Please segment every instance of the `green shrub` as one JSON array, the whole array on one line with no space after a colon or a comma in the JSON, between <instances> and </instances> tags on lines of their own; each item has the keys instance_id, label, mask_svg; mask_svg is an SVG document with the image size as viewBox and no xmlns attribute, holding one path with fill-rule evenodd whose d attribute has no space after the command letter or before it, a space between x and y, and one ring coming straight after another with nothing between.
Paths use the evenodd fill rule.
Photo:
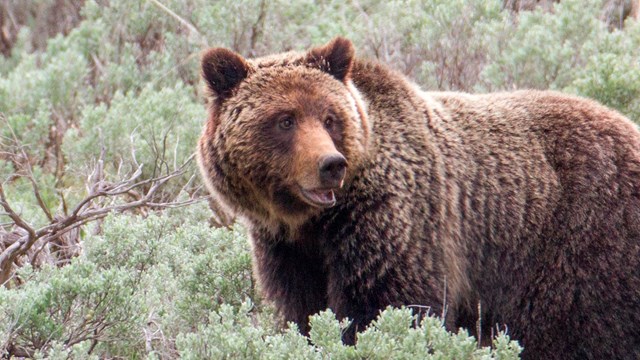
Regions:
<instances>
[{"instance_id":1,"label":"green shrub","mask_svg":"<svg viewBox=\"0 0 640 360\"><path fill-rule=\"evenodd\" d=\"M86 102L91 95L91 91L85 82L85 78L89 71L88 63L85 57L74 48L62 50L53 50L49 53L24 55L18 65L5 77L0 78L0 91L3 95L0 99L0 109L9 114L23 113L33 114L44 101L57 110L63 112L67 115L73 115L80 105Z\"/></svg>"},{"instance_id":2,"label":"green shrub","mask_svg":"<svg viewBox=\"0 0 640 360\"><path fill-rule=\"evenodd\" d=\"M139 164L143 165L143 179L155 177L169 173L186 161L195 150L195 144L200 132L200 128L206 116L204 106L193 99L193 93L182 84L178 83L174 87L157 90L150 85L146 86L138 93L132 91L126 94L117 92L109 105L103 104L89 106L84 108L79 128L69 130L66 135L63 149L66 156L75 160L68 165L72 171L81 171L85 165L94 163L103 150L107 174L115 174L119 169L125 173L133 172ZM189 177L193 174L193 166L180 184L184 185ZM172 188L164 191L175 194L180 188Z\"/></svg>"},{"instance_id":3,"label":"green shrub","mask_svg":"<svg viewBox=\"0 0 640 360\"><path fill-rule=\"evenodd\" d=\"M570 84L574 77L577 68L584 65L591 54L588 50L586 44L593 39L597 42L607 32L606 26L597 19L600 0L564 0L555 5L553 13L544 12L541 8L530 12L523 12L515 19L505 18L502 22L494 23L492 27L487 28L489 38L499 39L488 51L489 63L484 71L484 80L491 89L527 88L546 89L562 89Z\"/></svg>"},{"instance_id":4,"label":"green shrub","mask_svg":"<svg viewBox=\"0 0 640 360\"><path fill-rule=\"evenodd\" d=\"M509 90L520 88L555 89L593 98L621 112L636 121L640 121L640 89L639 85L640 69L640 26L631 19L623 30L609 31L605 23L599 21L601 1L564 0L554 6L553 12L546 12L541 9L530 12L523 12L514 18L505 17L501 20L485 23L485 42L488 46L487 51L488 61L482 72L481 80L474 86L478 91Z\"/></svg>"},{"instance_id":5,"label":"green shrub","mask_svg":"<svg viewBox=\"0 0 640 360\"><path fill-rule=\"evenodd\" d=\"M9 325L5 331L14 347L28 349L27 353L34 354L34 350L49 351L54 342L64 343L67 347L86 341L94 341L106 346L105 350L126 338L136 336L141 324L143 314L140 310L140 299L134 296L131 290L133 284L131 275L123 269L113 269L100 271L95 264L78 261L62 268L45 268L35 274L27 283L15 290L0 289L0 318L4 324Z\"/></svg>"},{"instance_id":6,"label":"green shrub","mask_svg":"<svg viewBox=\"0 0 640 360\"><path fill-rule=\"evenodd\" d=\"M54 341L63 344L66 350L84 336L97 340L94 352L114 356L133 357L145 353L147 340L165 353L169 351L177 334L189 331L224 303L239 305L244 300L255 296L252 290L250 262L246 238L238 227L231 230L209 228L205 225L209 209L202 204L188 208L171 211L162 216L152 215L146 218L122 215L108 217L102 225L101 235L89 236L84 240L84 255L62 268L48 267L38 271L22 270L20 277L27 280L23 285L12 289L0 288L0 332L8 334L13 344L47 353L54 348ZM166 340L164 344L158 339L145 340L144 330L151 326L159 328ZM97 327L99 335L94 336Z\"/></svg>"},{"instance_id":7,"label":"green shrub","mask_svg":"<svg viewBox=\"0 0 640 360\"><path fill-rule=\"evenodd\" d=\"M222 359L399 359L517 359L522 348L502 332L494 341L494 348L479 348L474 338L462 330L456 334L447 332L438 318L426 317L417 328L410 327L417 321L409 309L398 309L388 308L363 332L359 334L357 346L346 346L341 343L341 332L347 324L338 322L331 311L325 311L311 317L310 345L304 336L300 335L294 325L283 333L271 333L253 322L253 311L251 303L244 303L239 309L224 305L218 312L211 312L207 325L199 327L197 332L181 335L177 340L176 344L182 358L189 359L217 358Z\"/></svg>"},{"instance_id":8,"label":"green shrub","mask_svg":"<svg viewBox=\"0 0 640 360\"><path fill-rule=\"evenodd\" d=\"M636 121L640 121L640 71L640 23L629 23L624 32L618 31L603 34L601 41L595 45L592 41L587 45L596 49L590 49L591 54L584 67L576 70L576 79L565 90L596 99L606 105L618 110Z\"/></svg>"},{"instance_id":9,"label":"green shrub","mask_svg":"<svg viewBox=\"0 0 640 360\"><path fill-rule=\"evenodd\" d=\"M252 283L249 249L246 237L241 228L213 229L202 225L208 216L208 210L204 204L146 217L121 215L111 216L104 221L101 234L87 237L84 242L84 254L63 268L47 267L37 271L27 267L21 270L20 277L25 280L24 285L12 289L0 288L0 331L12 344L29 350L29 354L55 357L73 354L82 357L88 353L98 356L136 358L154 355L168 357L201 358L280 358L284 353L294 358L403 358L443 353L458 358L493 358L501 354L510 354L508 358L517 358L518 344L499 337L506 344L502 350L479 349L474 339L464 332L449 334L437 318L426 318L418 328L410 328L415 320L408 310L388 310L368 329L359 335L359 344L356 348L342 345L339 334L346 323L339 324L329 311L312 318L311 345L294 327L282 333L274 327L275 321L271 309L260 304Z\"/></svg>"}]
</instances>

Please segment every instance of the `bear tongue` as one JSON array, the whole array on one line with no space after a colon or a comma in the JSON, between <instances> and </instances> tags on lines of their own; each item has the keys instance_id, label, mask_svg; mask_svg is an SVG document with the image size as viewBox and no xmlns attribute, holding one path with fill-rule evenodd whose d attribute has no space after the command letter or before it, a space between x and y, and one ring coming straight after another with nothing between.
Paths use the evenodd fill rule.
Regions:
<instances>
[{"instance_id":1,"label":"bear tongue","mask_svg":"<svg viewBox=\"0 0 640 360\"><path fill-rule=\"evenodd\" d=\"M313 199L319 203L321 203L326 204L335 202L335 195L333 190L314 190L316 191L311 191L309 192Z\"/></svg>"}]
</instances>

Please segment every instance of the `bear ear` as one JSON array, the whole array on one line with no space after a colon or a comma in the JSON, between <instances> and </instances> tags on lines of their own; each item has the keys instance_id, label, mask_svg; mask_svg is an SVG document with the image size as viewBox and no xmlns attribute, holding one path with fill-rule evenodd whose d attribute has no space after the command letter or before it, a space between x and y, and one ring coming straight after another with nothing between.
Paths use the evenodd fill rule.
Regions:
<instances>
[{"instance_id":1,"label":"bear ear","mask_svg":"<svg viewBox=\"0 0 640 360\"><path fill-rule=\"evenodd\" d=\"M315 48L309 51L306 57L306 61L310 66L318 68L323 71L328 73L340 81L346 82L349 78L354 58L355 53L353 45L351 41L343 37L337 37L323 46Z\"/></svg>"},{"instance_id":2,"label":"bear ear","mask_svg":"<svg viewBox=\"0 0 640 360\"><path fill-rule=\"evenodd\" d=\"M208 87L214 95L221 99L229 97L234 89L247 77L250 67L242 56L230 50L223 48L213 48L204 52L201 62L202 75Z\"/></svg>"}]
</instances>

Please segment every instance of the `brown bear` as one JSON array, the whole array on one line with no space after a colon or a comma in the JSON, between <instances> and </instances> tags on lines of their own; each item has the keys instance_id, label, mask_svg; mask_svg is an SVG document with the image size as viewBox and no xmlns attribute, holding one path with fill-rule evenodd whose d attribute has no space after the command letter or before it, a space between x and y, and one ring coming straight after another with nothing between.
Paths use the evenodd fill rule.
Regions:
<instances>
[{"instance_id":1,"label":"brown bear","mask_svg":"<svg viewBox=\"0 0 640 360\"><path fill-rule=\"evenodd\" d=\"M384 65L356 58L350 40L339 38L302 54L293 52L250 60L221 47L204 52L201 71L210 95L209 117L198 146L201 172L214 197L245 221L251 238L255 275L264 297L273 302L285 320L295 322L304 334L309 331L308 316L329 307L338 317L353 320L343 339L348 344L387 306L426 305L435 315L444 313L447 329L468 328L473 332L480 316L484 340L496 324L507 326L510 334L524 345L523 359L640 359L640 132L627 118L594 102L553 92L531 91L477 95L458 93L428 93Z\"/></svg>"}]
</instances>

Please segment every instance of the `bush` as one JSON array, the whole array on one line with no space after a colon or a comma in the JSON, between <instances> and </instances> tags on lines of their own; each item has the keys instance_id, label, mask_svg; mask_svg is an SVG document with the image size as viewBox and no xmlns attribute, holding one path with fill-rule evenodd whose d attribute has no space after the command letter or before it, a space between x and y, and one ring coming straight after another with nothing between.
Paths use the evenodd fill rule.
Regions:
<instances>
[{"instance_id":1,"label":"bush","mask_svg":"<svg viewBox=\"0 0 640 360\"><path fill-rule=\"evenodd\" d=\"M81 121L78 128L69 130L66 134L63 149L66 156L75 160L67 166L67 170L76 173L85 171L85 167L101 157L105 164L105 174L130 173L142 164L142 180L168 174L188 159L195 150L195 144L200 134L199 128L206 117L204 106L194 100L191 91L180 82L173 87L156 90L151 85L147 85L138 93L131 91L125 95L117 91L108 107L104 104L87 106L83 109ZM193 165L175 187L167 187L157 200L173 199L194 173Z\"/></svg>"},{"instance_id":2,"label":"bush","mask_svg":"<svg viewBox=\"0 0 640 360\"><path fill-rule=\"evenodd\" d=\"M606 24L598 20L601 0L564 0L554 6L553 12L549 13L540 8L530 12L523 12L514 18L506 18L486 24L485 43L491 45L487 50L488 62L482 73L481 80L475 86L476 90L482 91L509 90L520 88L555 89L593 98L621 112L637 122L640 118L640 105L637 79L640 73L640 64L637 60L640 55L640 27L630 19L623 30L609 32Z\"/></svg>"},{"instance_id":3,"label":"bush","mask_svg":"<svg viewBox=\"0 0 640 360\"><path fill-rule=\"evenodd\" d=\"M12 347L24 349L32 356L37 350L45 354L53 349L56 342L68 350L74 345L89 341L94 353L111 356L136 357L158 348L162 353L172 353L173 339L180 333L189 331L224 303L237 306L246 299L256 297L252 291L250 263L246 238L240 229L211 229L200 225L209 217L209 209L202 205L171 211L162 216L152 215L146 218L123 215L108 217L102 225L104 231L99 235L85 237L84 254L63 268L46 267L38 271L29 271L30 267L23 269L19 276L26 280L22 286L12 289L0 288L0 321Z\"/></svg>"},{"instance_id":4,"label":"bush","mask_svg":"<svg viewBox=\"0 0 640 360\"><path fill-rule=\"evenodd\" d=\"M512 341L502 332L494 341L494 348L479 348L474 338L470 336L463 330L456 334L447 332L438 318L426 317L417 328L410 327L417 321L409 309L398 309L388 308L363 332L359 334L357 346L344 346L341 341L341 332L346 326L347 322L339 323L331 311L325 311L311 317L311 330L309 343L305 337L299 334L295 325L290 324L291 328L282 334L274 334L252 323L252 307L250 303L244 303L238 310L226 305L218 311L210 314L208 325L199 327L197 332L180 336L176 343L182 357L186 359L221 358L239 359L429 359L517 359L521 349L517 343Z\"/></svg>"},{"instance_id":5,"label":"bush","mask_svg":"<svg viewBox=\"0 0 640 360\"><path fill-rule=\"evenodd\" d=\"M34 274L24 286L12 291L0 287L0 318L7 327L3 330L16 356L34 356L36 352L48 353L56 342L62 344L67 348L87 342L92 344L91 349L97 344L108 354L112 347L117 347L124 339L135 337L144 319L139 298L135 297L131 290L134 280L129 272L123 269L98 270L95 264L78 261L60 269L47 267Z\"/></svg>"},{"instance_id":6,"label":"bush","mask_svg":"<svg viewBox=\"0 0 640 360\"><path fill-rule=\"evenodd\" d=\"M108 217L102 225L102 234L85 237L83 255L62 268L46 267L36 272L30 267L22 268L20 275L25 285L12 289L0 288L0 331L7 339L3 349L18 354L53 356L57 354L93 354L97 356L136 358L147 356L197 358L280 358L284 353L296 358L380 358L416 356L444 353L463 358L491 358L508 354L516 359L519 347L502 335L495 341L506 342L504 349L479 349L474 339L464 332L448 334L437 318L426 318L419 327L411 329L415 319L408 310L388 310L368 329L360 335L358 347L343 346L340 340L341 325L330 312L315 316L312 321L311 344L293 327L282 334L276 328L272 310L260 304L252 283L248 243L242 228L224 229L207 228L201 225L209 215L207 207L201 204L159 215L153 214L147 217L120 215Z\"/></svg>"}]
</instances>

